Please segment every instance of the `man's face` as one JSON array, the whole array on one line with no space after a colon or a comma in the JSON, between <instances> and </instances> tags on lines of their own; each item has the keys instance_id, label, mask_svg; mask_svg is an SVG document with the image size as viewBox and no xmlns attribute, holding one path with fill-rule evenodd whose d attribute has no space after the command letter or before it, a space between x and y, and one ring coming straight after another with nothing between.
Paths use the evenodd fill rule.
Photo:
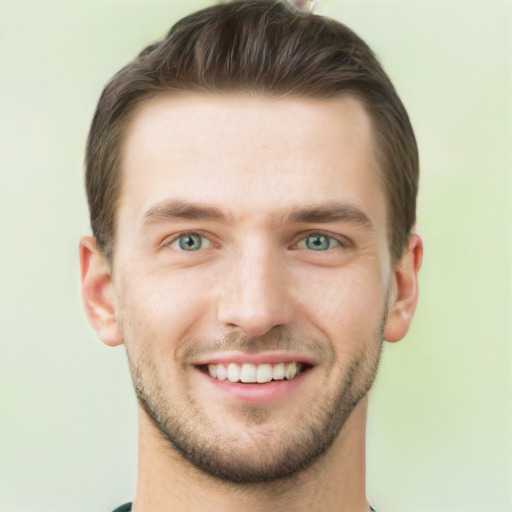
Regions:
<instances>
[{"instance_id":1,"label":"man's face","mask_svg":"<svg viewBox=\"0 0 512 512\"><path fill-rule=\"evenodd\" d=\"M159 96L140 105L130 124L123 149L123 181L117 220L112 287L117 323L123 335L138 398L159 433L190 462L214 476L239 482L266 481L292 474L308 466L331 446L355 405L365 395L374 380L393 277L388 247L386 203L375 161L371 125L366 113L356 99L276 99L229 95L190 95Z\"/></svg>"}]
</instances>

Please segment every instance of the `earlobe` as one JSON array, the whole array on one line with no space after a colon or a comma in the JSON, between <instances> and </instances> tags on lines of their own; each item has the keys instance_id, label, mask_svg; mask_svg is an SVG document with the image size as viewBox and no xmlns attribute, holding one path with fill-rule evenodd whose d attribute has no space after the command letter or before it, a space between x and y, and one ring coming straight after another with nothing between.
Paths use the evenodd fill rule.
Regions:
<instances>
[{"instance_id":1,"label":"earlobe","mask_svg":"<svg viewBox=\"0 0 512 512\"><path fill-rule=\"evenodd\" d=\"M412 234L409 238L407 247L395 268L394 273L394 283L396 292L392 303L389 307L389 312L384 331L384 340L392 342L399 341L404 337L410 326L418 301L418 274L421 266L423 254L423 244L421 238L416 234Z\"/></svg>"},{"instance_id":2,"label":"earlobe","mask_svg":"<svg viewBox=\"0 0 512 512\"><path fill-rule=\"evenodd\" d=\"M93 237L88 236L81 238L79 246L81 278L81 292L84 309L89 322L103 342L110 346L122 345L123 339L116 320L115 311L112 301L112 281L110 269L102 254L98 249Z\"/></svg>"}]
</instances>

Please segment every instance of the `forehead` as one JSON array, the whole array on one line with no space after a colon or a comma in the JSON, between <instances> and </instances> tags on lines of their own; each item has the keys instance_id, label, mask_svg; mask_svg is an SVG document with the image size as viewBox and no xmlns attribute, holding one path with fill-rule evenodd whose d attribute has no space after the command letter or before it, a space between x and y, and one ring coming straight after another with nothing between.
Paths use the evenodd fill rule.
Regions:
<instances>
[{"instance_id":1,"label":"forehead","mask_svg":"<svg viewBox=\"0 0 512 512\"><path fill-rule=\"evenodd\" d=\"M135 111L127 130L122 150L122 186L118 219L132 224L140 223L145 211L155 204L168 198L219 205L236 216L253 216L272 215L272 209L332 201L344 201L366 209L369 216L381 217L385 210L375 153L371 122L360 101L348 96L330 99L280 98L227 94L212 95L187 93L158 96L144 102Z\"/></svg>"}]
</instances>

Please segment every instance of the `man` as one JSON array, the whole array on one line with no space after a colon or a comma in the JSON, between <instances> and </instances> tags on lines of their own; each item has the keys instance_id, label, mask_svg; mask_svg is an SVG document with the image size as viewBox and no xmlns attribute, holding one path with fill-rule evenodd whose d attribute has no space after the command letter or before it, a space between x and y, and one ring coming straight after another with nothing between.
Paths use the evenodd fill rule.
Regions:
<instances>
[{"instance_id":1,"label":"man","mask_svg":"<svg viewBox=\"0 0 512 512\"><path fill-rule=\"evenodd\" d=\"M298 17L278 1L253 0L220 5L190 15L175 25L164 40L149 47L112 79L102 94L89 135L86 160L86 184L94 237L83 237L80 246L83 301L89 321L107 346L125 345L139 407L139 458L137 487L133 504L118 508L138 512L311 510L357 512L372 510L365 495L365 427L368 391L374 381L383 339L396 342L407 333L418 299L417 277L422 257L422 241L413 231L418 177L418 156L413 132L404 108L391 83L366 44L342 24L318 16Z\"/></svg>"}]
</instances>

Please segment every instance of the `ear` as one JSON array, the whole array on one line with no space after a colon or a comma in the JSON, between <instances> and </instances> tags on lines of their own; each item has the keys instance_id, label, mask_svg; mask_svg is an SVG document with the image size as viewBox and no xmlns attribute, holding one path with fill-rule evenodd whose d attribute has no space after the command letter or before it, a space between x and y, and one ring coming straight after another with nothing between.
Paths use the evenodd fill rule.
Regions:
<instances>
[{"instance_id":1,"label":"ear","mask_svg":"<svg viewBox=\"0 0 512 512\"><path fill-rule=\"evenodd\" d=\"M81 278L81 294L85 312L89 322L103 342L110 346L116 346L123 343L122 335L117 324L112 298L112 280L110 268L99 250L93 237L88 236L82 238L79 245Z\"/></svg>"},{"instance_id":2,"label":"ear","mask_svg":"<svg viewBox=\"0 0 512 512\"><path fill-rule=\"evenodd\" d=\"M391 297L393 301L389 306L389 312L384 331L384 340L392 342L399 341L404 337L410 326L418 301L418 274L421 266L423 255L423 244L421 239L417 234L413 234L409 237L408 244L394 270L393 279L395 293Z\"/></svg>"}]
</instances>

